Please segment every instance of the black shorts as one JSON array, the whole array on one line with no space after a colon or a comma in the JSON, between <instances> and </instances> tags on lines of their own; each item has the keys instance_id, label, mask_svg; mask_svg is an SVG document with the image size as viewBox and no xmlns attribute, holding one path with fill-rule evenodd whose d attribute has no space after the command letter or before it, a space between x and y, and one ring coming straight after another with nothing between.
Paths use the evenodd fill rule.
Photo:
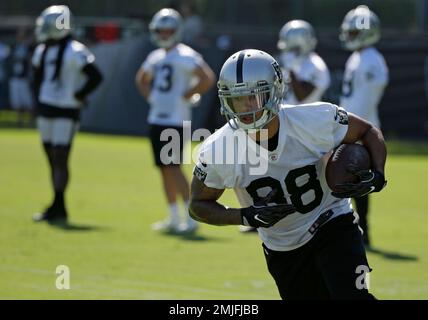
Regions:
<instances>
[{"instance_id":1,"label":"black shorts","mask_svg":"<svg viewBox=\"0 0 428 320\"><path fill-rule=\"evenodd\" d=\"M294 250L283 252L270 250L263 245L264 252L269 271L275 281L282 299L375 299L367 290L367 284L364 279L364 272L371 272L366 256L361 234L357 224L353 223L354 217L351 213L334 218L321 227L311 240L303 246Z\"/></svg>"},{"instance_id":2,"label":"black shorts","mask_svg":"<svg viewBox=\"0 0 428 320\"><path fill-rule=\"evenodd\" d=\"M151 141L152 149L156 166L160 167L165 166L170 166L179 165L182 163L183 147L183 128L181 127L166 126L156 125L150 125L149 136ZM162 132L167 129L173 129L174 137L168 136L166 141L161 141L161 136ZM174 142L171 140L174 139Z\"/></svg>"},{"instance_id":3,"label":"black shorts","mask_svg":"<svg viewBox=\"0 0 428 320\"><path fill-rule=\"evenodd\" d=\"M37 106L37 115L41 117L48 118L62 118L71 119L77 122L79 122L80 118L80 108L67 108L57 107L55 106L42 103L39 102Z\"/></svg>"},{"instance_id":4,"label":"black shorts","mask_svg":"<svg viewBox=\"0 0 428 320\"><path fill-rule=\"evenodd\" d=\"M39 102L37 108L37 126L40 132L43 143L57 147L65 147L69 148L71 145L74 137L79 128L80 108L66 108L54 106L42 103Z\"/></svg>"}]
</instances>

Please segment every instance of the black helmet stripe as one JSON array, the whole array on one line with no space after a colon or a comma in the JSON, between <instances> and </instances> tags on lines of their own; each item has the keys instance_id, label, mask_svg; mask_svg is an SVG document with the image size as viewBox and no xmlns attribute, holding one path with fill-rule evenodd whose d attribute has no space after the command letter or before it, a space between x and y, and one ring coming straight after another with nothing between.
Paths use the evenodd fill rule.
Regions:
<instances>
[{"instance_id":1,"label":"black helmet stripe","mask_svg":"<svg viewBox=\"0 0 428 320\"><path fill-rule=\"evenodd\" d=\"M237 83L242 83L243 81L243 63L245 55L245 50L244 50L242 51L241 51L238 57L237 65L236 74Z\"/></svg>"}]
</instances>

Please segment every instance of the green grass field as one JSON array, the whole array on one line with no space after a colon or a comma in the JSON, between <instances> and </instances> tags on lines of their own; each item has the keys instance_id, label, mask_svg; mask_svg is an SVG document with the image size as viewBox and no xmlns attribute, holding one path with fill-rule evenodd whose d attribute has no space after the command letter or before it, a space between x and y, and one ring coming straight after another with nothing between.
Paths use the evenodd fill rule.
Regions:
<instances>
[{"instance_id":1,"label":"green grass field","mask_svg":"<svg viewBox=\"0 0 428 320\"><path fill-rule=\"evenodd\" d=\"M71 181L68 194L68 205L72 225L66 229L45 224L34 224L30 217L35 211L43 209L51 199L48 168L35 130L1 129L0 137L0 299L280 299L276 288L267 271L259 239L255 234L240 234L236 227L218 227L203 225L196 236L188 237L159 234L151 230L152 223L165 217L168 210L161 191L160 175L154 170L148 141L142 138L106 136L81 133L76 138L71 160ZM428 179L428 150L427 146L389 143L391 152L387 165L388 188L373 197L371 223L374 248L369 254L369 262L374 270L371 275L371 289L381 299L428 299L428 200L426 183ZM71 272L70 290L58 290L55 286L56 277L55 270L58 265L67 265ZM225 204L236 205L233 193L229 192L221 199ZM191 166L186 168L190 178Z\"/></svg>"}]
</instances>

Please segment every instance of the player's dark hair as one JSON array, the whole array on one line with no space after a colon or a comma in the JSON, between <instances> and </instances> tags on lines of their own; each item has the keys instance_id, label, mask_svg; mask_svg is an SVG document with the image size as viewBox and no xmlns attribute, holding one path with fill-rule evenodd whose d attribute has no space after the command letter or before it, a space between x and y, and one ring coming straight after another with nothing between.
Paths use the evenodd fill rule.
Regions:
<instances>
[{"instance_id":1,"label":"player's dark hair","mask_svg":"<svg viewBox=\"0 0 428 320\"><path fill-rule=\"evenodd\" d=\"M55 72L52 79L54 81L56 81L59 77L61 70L64 53L65 50L69 41L71 40L71 36L67 36L59 41L59 48L56 63L56 67Z\"/></svg>"},{"instance_id":2,"label":"player's dark hair","mask_svg":"<svg viewBox=\"0 0 428 320\"><path fill-rule=\"evenodd\" d=\"M44 49L43 54L42 52L41 64L40 69L43 74L44 70L46 55L48 48L53 45L59 45L59 47L57 57L55 63L55 71L53 76L51 80L54 81L58 80L59 76L61 72L63 58L65 50L69 42L72 38L71 36L68 36L56 42L47 42ZM42 74L42 80L43 78L44 74L43 76Z\"/></svg>"}]
</instances>

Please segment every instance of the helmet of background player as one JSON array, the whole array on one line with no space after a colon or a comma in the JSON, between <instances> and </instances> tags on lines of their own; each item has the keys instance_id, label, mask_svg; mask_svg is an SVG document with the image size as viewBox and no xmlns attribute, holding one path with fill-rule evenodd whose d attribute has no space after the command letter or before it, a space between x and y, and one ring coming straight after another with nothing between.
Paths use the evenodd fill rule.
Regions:
<instances>
[{"instance_id":1,"label":"helmet of background player","mask_svg":"<svg viewBox=\"0 0 428 320\"><path fill-rule=\"evenodd\" d=\"M361 5L356 8L348 12L343 21L339 38L344 46L347 50L354 51L374 44L378 42L380 38L380 21L376 14L371 11L367 6Z\"/></svg>"},{"instance_id":2,"label":"helmet of background player","mask_svg":"<svg viewBox=\"0 0 428 320\"><path fill-rule=\"evenodd\" d=\"M70 10L68 6L62 5L56 5L48 7L44 10L36 20L35 36L38 42L44 42L50 40L60 40L70 35L72 30L72 15Z\"/></svg>"},{"instance_id":3,"label":"helmet of background player","mask_svg":"<svg viewBox=\"0 0 428 320\"><path fill-rule=\"evenodd\" d=\"M292 20L285 24L281 29L279 35L279 39L277 45L278 49L282 51L293 52L297 56L302 56L306 55L314 50L316 46L317 41L313 27L308 22L301 20Z\"/></svg>"},{"instance_id":4,"label":"helmet of background player","mask_svg":"<svg viewBox=\"0 0 428 320\"><path fill-rule=\"evenodd\" d=\"M221 114L225 116L230 126L235 130L240 128L245 130L262 128L271 121L278 112L280 103L284 92L284 83L281 70L277 62L272 56L265 52L253 49L248 49L237 52L230 56L223 65L219 75L218 85L218 94L221 104Z\"/></svg>"},{"instance_id":5,"label":"helmet of background player","mask_svg":"<svg viewBox=\"0 0 428 320\"><path fill-rule=\"evenodd\" d=\"M168 48L181 41L182 17L176 10L168 8L164 8L157 12L153 17L149 25L149 29L151 34L152 41L158 46L164 48Z\"/></svg>"}]
</instances>

